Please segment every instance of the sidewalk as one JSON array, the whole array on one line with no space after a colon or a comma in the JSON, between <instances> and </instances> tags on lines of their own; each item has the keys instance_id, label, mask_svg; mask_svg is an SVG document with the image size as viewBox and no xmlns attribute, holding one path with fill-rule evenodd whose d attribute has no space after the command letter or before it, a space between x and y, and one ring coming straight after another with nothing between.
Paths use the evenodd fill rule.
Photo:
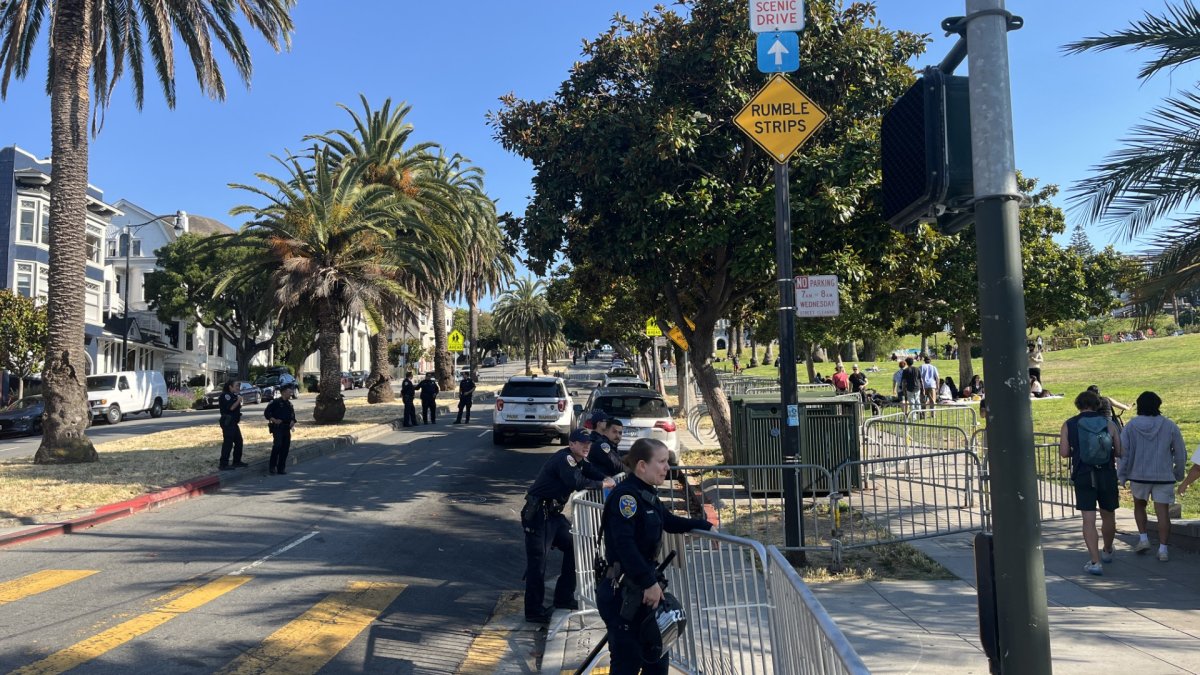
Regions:
<instances>
[{"instance_id":1,"label":"sidewalk","mask_svg":"<svg viewBox=\"0 0 1200 675\"><path fill-rule=\"evenodd\" d=\"M1044 523L1043 538L1053 662L1055 673L1092 673L1100 669L1119 672L1200 673L1200 650L1195 646L1200 630L1200 556L1172 546L1170 562L1160 563L1152 553L1137 555L1131 550L1137 534L1131 517L1119 514L1115 561L1105 566L1105 575L1097 577L1082 573L1085 556L1078 519ZM988 673L987 661L980 647L974 579L974 553L970 533L911 542L960 578L954 581L891 581L809 584L873 673Z\"/></svg>"}]
</instances>

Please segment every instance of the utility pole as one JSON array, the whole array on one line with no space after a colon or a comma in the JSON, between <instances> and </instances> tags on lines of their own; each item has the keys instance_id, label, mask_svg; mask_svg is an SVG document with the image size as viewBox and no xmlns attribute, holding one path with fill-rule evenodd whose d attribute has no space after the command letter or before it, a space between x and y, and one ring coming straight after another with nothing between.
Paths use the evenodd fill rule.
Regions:
<instances>
[{"instance_id":1,"label":"utility pole","mask_svg":"<svg viewBox=\"0 0 1200 675\"><path fill-rule=\"evenodd\" d=\"M776 162L774 166L776 219L776 258L780 300L779 308L781 405L779 434L784 464L800 463L798 427L795 423L798 413L798 397L796 375L795 344L795 283L793 279L789 176L789 165L785 162ZM803 506L798 477L794 471L783 475L785 545L790 548L802 546L804 539ZM801 550L788 555L794 564L806 564L806 553Z\"/></svg>"},{"instance_id":2,"label":"utility pole","mask_svg":"<svg viewBox=\"0 0 1200 675\"><path fill-rule=\"evenodd\" d=\"M1007 37L1010 16L1001 0L966 0L966 40L969 59L969 90L980 313L983 342L983 365L989 384L987 438L993 512L996 591L1000 669L1006 675L1048 675L1052 672L1041 532L1026 351L1026 327L1018 217L1020 194L1016 183Z\"/></svg>"}]
</instances>

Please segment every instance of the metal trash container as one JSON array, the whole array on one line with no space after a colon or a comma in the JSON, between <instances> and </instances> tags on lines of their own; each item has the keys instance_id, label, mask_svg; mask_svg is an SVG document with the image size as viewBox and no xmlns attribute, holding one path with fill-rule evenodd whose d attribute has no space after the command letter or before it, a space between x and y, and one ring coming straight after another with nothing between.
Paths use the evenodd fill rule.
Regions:
<instances>
[{"instance_id":1,"label":"metal trash container","mask_svg":"<svg viewBox=\"0 0 1200 675\"><path fill-rule=\"evenodd\" d=\"M829 395L806 391L799 399L798 417L800 446L799 463L821 466L831 471L844 461L861 459L861 438L859 432L862 415L862 404L859 395ZM780 404L779 399L756 396L739 396L730 399L733 434L733 456L736 464L757 465L776 465L785 463L779 438ZM782 477L778 470L750 470L737 471L739 480L753 493L782 493ZM831 489L824 475L818 472L803 472L801 489L807 493L828 493ZM861 487L860 471L854 466L847 477L849 484L843 489Z\"/></svg>"}]
</instances>

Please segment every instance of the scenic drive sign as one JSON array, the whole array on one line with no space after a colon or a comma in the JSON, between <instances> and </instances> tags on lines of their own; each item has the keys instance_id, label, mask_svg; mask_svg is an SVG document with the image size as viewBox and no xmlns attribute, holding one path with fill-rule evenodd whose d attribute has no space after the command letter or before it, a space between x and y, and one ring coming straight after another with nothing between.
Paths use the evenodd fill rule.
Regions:
<instances>
[{"instance_id":1,"label":"scenic drive sign","mask_svg":"<svg viewBox=\"0 0 1200 675\"><path fill-rule=\"evenodd\" d=\"M739 127L779 163L786 163L788 159L827 119L826 113L794 85L787 77L777 74L750 100L734 119L735 124Z\"/></svg>"},{"instance_id":2,"label":"scenic drive sign","mask_svg":"<svg viewBox=\"0 0 1200 675\"><path fill-rule=\"evenodd\" d=\"M804 28L804 6L802 0L750 0L750 30L755 33L788 31L799 32Z\"/></svg>"}]
</instances>

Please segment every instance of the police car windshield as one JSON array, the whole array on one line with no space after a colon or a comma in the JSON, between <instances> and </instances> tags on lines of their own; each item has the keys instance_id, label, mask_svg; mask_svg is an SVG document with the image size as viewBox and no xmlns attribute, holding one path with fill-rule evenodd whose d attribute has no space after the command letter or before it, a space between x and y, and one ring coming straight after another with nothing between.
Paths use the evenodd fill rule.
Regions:
<instances>
[{"instance_id":1,"label":"police car windshield","mask_svg":"<svg viewBox=\"0 0 1200 675\"><path fill-rule=\"evenodd\" d=\"M500 396L505 397L528 398L557 398L564 397L556 382L552 381L538 382L525 381L521 382L514 382L510 381L505 384Z\"/></svg>"},{"instance_id":2,"label":"police car windshield","mask_svg":"<svg viewBox=\"0 0 1200 675\"><path fill-rule=\"evenodd\" d=\"M626 396L601 396L593 404L594 409L601 410L613 417L624 418L660 418L670 416L664 399L652 397Z\"/></svg>"}]
</instances>

